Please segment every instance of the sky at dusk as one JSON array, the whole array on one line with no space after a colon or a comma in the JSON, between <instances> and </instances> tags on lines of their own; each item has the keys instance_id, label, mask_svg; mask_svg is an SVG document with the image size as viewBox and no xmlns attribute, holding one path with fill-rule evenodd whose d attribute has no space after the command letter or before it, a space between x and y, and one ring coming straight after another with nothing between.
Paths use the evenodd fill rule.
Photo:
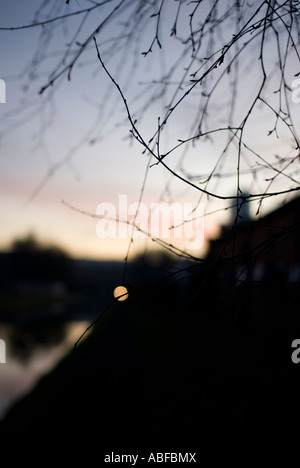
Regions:
<instances>
[{"instance_id":1,"label":"sky at dusk","mask_svg":"<svg viewBox=\"0 0 300 468\"><path fill-rule=\"evenodd\" d=\"M77 258L124 259L130 239L100 239L97 235L97 220L94 216L100 203L111 203L118 209L119 195L126 195L129 205L138 202L149 160L139 143L129 138L130 127L122 99L98 61L94 44L90 44L72 71L70 82L64 74L40 96L39 91L49 80L49 76L59 63L61 55L79 27L79 17L75 17L56 26L51 37L41 36L42 27L0 32L0 78L6 82L6 103L1 105L0 188L1 250L7 249L13 240L34 233L40 241L59 245ZM144 114L143 105L157 89L147 86L164 74L178 58L180 43L170 37L169 30L162 34L164 40L162 50L153 46L153 53L143 57L141 53L149 47L153 37L153 28L145 31L136 47L136 55L126 46L109 57L109 45L111 38L122 33L122 23L129 13L125 9L117 22L107 26L97 37L98 47L103 50L105 63L116 79L120 82L129 105L141 115L139 126L149 138L156 132L157 115L162 115L169 95L160 101L156 100ZM199 200L199 193L173 177L162 165L154 165L148 170L143 199L145 205L160 201L195 203ZM221 135L188 149L182 162L182 153L176 150L168 160L171 168L178 168L192 180L210 173L221 153L225 141ZM41 2L33 0L25 1L14 0L0 2L0 27L21 26L31 23ZM267 124L268 113L255 114L245 136L267 157L274 160L276 154L287 153L284 138L279 142L274 134L267 139L258 133L256 127ZM187 137L190 128L189 117L198 113L193 100L187 100L163 134L162 149L178 139ZM229 220L229 211L217 211L224 207L220 200L211 200L201 197L205 214L203 227L206 239L219 235L219 225ZM209 188L223 194L233 194L236 188L235 172L237 164L235 155L229 152L220 172L209 183ZM244 107L255 93L255 79L251 69L251 55L242 68L246 79L240 83L236 115L241 114ZM105 5L93 16L89 16L77 37L83 41L86 36L109 11L110 5ZM256 162L244 159L241 169L243 187L251 191L257 182L248 173ZM71 2L61 12L84 8L92 2ZM132 254L142 251L146 245L146 239L139 238L133 243ZM221 85L216 91L215 109L217 113L225 89ZM276 206L275 200L265 200L261 215ZM296 104L291 103L294 119L299 124L299 111ZM297 71L290 62L287 66L291 81ZM256 213L257 202L250 206L251 215ZM174 2L169 2L170 15L175 12ZM178 240L179 247L184 249L184 241ZM266 188L261 182L260 191ZM183 32L187 25L181 23ZM257 174L261 169L257 164Z\"/></svg>"}]
</instances>

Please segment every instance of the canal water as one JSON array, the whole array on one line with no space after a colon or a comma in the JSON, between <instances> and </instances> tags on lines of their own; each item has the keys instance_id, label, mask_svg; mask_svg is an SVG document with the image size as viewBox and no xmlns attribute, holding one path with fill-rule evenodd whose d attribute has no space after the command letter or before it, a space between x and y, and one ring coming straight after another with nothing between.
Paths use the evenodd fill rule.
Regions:
<instances>
[{"instance_id":1,"label":"canal water","mask_svg":"<svg viewBox=\"0 0 300 468\"><path fill-rule=\"evenodd\" d=\"M32 390L42 376L51 371L66 354L73 348L75 343L91 322L85 321L78 321L72 320L67 322L53 324L43 327L39 326L36 330L20 328L17 324L0 323L0 338L4 341L6 350L6 363L0 363L0 420L3 419L8 410L19 399Z\"/></svg>"}]
</instances>

